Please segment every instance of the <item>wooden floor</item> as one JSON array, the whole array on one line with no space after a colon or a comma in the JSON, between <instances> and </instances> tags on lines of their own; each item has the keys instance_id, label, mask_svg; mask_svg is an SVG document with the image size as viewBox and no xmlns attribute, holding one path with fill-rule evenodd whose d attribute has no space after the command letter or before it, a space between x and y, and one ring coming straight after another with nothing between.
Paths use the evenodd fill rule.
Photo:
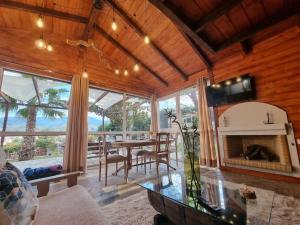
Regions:
<instances>
[{"instance_id":1,"label":"wooden floor","mask_svg":"<svg viewBox=\"0 0 300 225\"><path fill-rule=\"evenodd\" d=\"M123 176L123 172L120 172L117 177L111 175L115 168L114 166L109 168L108 186L104 188L104 182L98 182L98 167L89 168L86 174L81 176L79 179L79 184L87 188L90 193L97 201L101 206L106 205L120 199L126 198L130 195L143 191L136 183L140 181L146 180L154 176L156 176L155 169L150 170L148 165L146 176L144 173L144 169L140 167L138 173L135 167L129 172L129 180L127 184L124 184ZM268 180L261 178L245 175L221 171L217 169L212 169L202 168L201 173L203 176L244 184L255 187L271 190L279 194L300 198L300 186L296 184L292 184L281 182ZM65 188L65 183L61 182L51 186L50 193ZM182 171L182 163L179 161L178 171ZM160 169L162 173L166 172L166 168L162 165ZM175 160L171 165L176 166Z\"/></svg>"}]
</instances>

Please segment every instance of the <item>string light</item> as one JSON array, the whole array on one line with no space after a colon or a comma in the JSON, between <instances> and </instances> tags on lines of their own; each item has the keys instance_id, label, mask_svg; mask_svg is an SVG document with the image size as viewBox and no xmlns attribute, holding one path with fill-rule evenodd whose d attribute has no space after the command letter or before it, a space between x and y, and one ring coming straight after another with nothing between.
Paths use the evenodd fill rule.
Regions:
<instances>
[{"instance_id":1,"label":"string light","mask_svg":"<svg viewBox=\"0 0 300 225\"><path fill-rule=\"evenodd\" d=\"M134 71L136 72L140 71L138 70L140 69L138 64L135 64L134 67Z\"/></svg>"},{"instance_id":2,"label":"string light","mask_svg":"<svg viewBox=\"0 0 300 225\"><path fill-rule=\"evenodd\" d=\"M54 51L53 50L53 46L50 44L47 45L47 50L50 52Z\"/></svg>"},{"instance_id":3,"label":"string light","mask_svg":"<svg viewBox=\"0 0 300 225\"><path fill-rule=\"evenodd\" d=\"M36 39L35 44L38 49L45 49L46 47L46 43L42 36L37 40Z\"/></svg>"},{"instance_id":4,"label":"string light","mask_svg":"<svg viewBox=\"0 0 300 225\"><path fill-rule=\"evenodd\" d=\"M128 70L126 68L124 71L124 75L127 76L128 76Z\"/></svg>"},{"instance_id":5,"label":"string light","mask_svg":"<svg viewBox=\"0 0 300 225\"><path fill-rule=\"evenodd\" d=\"M231 81L229 80L224 83L227 85L231 85Z\"/></svg>"},{"instance_id":6,"label":"string light","mask_svg":"<svg viewBox=\"0 0 300 225\"><path fill-rule=\"evenodd\" d=\"M117 76L120 72L119 69L115 69L115 73Z\"/></svg>"},{"instance_id":7,"label":"string light","mask_svg":"<svg viewBox=\"0 0 300 225\"><path fill-rule=\"evenodd\" d=\"M39 17L37 19L36 23L39 28L43 28L44 26L44 21L41 15L39 15Z\"/></svg>"},{"instance_id":8,"label":"string light","mask_svg":"<svg viewBox=\"0 0 300 225\"><path fill-rule=\"evenodd\" d=\"M145 44L149 44L150 42L150 38L147 36L145 36L144 39Z\"/></svg>"},{"instance_id":9,"label":"string light","mask_svg":"<svg viewBox=\"0 0 300 225\"><path fill-rule=\"evenodd\" d=\"M86 68L83 73L82 72L82 76L85 78L88 78L88 74L86 70Z\"/></svg>"},{"instance_id":10,"label":"string light","mask_svg":"<svg viewBox=\"0 0 300 225\"><path fill-rule=\"evenodd\" d=\"M237 77L236 80L236 82L241 82L242 80L242 78L241 77Z\"/></svg>"},{"instance_id":11,"label":"string light","mask_svg":"<svg viewBox=\"0 0 300 225\"><path fill-rule=\"evenodd\" d=\"M113 17L113 21L111 25L112 30L115 31L117 30L117 25L114 18Z\"/></svg>"}]
</instances>

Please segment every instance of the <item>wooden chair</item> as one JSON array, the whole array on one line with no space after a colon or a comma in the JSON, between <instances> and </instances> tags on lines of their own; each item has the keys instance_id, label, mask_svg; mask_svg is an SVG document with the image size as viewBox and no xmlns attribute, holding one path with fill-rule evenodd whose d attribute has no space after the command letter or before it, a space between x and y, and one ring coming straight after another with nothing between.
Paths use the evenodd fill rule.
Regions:
<instances>
[{"instance_id":1,"label":"wooden chair","mask_svg":"<svg viewBox=\"0 0 300 225\"><path fill-rule=\"evenodd\" d=\"M159 173L159 164L162 163L167 165L167 170L169 174L169 166L170 168L169 161L170 163L169 158L170 153L169 149L170 141L170 135L169 133L161 132L156 134L156 140L157 142L154 154L156 163L156 168L157 176ZM162 144L162 141L166 141L166 143Z\"/></svg>"},{"instance_id":2,"label":"wooden chair","mask_svg":"<svg viewBox=\"0 0 300 225\"><path fill-rule=\"evenodd\" d=\"M174 140L172 143L174 143L174 145L171 144L170 147L170 153L175 153L176 163L177 168L178 166L178 143L179 133L175 133L171 135Z\"/></svg>"},{"instance_id":3,"label":"wooden chair","mask_svg":"<svg viewBox=\"0 0 300 225\"><path fill-rule=\"evenodd\" d=\"M116 164L116 174L117 176L118 164L118 163L123 162L124 164L124 179L127 184L127 176L128 178L127 169L127 157L119 154L111 154L109 151L110 147L110 143L108 142L106 142L106 138L104 134L103 140L101 146L102 144L103 153L102 157L99 157L99 181L101 181L101 173L102 163L106 164L105 165L105 186L107 186L107 181L108 165L111 164Z\"/></svg>"}]
</instances>

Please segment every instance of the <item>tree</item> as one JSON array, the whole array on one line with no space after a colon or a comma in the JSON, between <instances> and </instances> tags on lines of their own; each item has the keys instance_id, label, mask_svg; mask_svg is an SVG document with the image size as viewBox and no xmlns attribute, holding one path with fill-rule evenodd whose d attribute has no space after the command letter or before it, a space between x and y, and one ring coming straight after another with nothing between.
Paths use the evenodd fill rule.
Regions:
<instances>
[{"instance_id":1,"label":"tree","mask_svg":"<svg viewBox=\"0 0 300 225\"><path fill-rule=\"evenodd\" d=\"M0 110L4 111L7 106L10 111L16 111L16 115L20 116L26 119L26 132L34 132L36 128L36 120L38 112L41 112L44 117L52 119L58 118L62 118L64 116L64 112L59 110L55 108L51 108L51 106L60 107L65 107L66 103L65 101L60 99L60 94L67 91L64 89L56 89L50 88L45 90L41 97L48 100L48 103L44 105L46 107L38 107L39 102L37 96L34 97L28 101L25 107L21 107L17 104L17 100L9 97L11 103L1 104ZM34 156L35 138L34 136L24 136L22 142L21 149L19 152L19 161L21 161L33 159ZM27 74L23 76L28 76Z\"/></svg>"}]
</instances>

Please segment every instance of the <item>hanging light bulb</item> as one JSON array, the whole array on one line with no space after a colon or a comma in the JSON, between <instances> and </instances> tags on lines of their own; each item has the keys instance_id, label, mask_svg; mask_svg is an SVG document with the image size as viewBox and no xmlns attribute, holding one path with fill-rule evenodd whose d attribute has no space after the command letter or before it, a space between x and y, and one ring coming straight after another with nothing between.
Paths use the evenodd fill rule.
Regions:
<instances>
[{"instance_id":1,"label":"hanging light bulb","mask_svg":"<svg viewBox=\"0 0 300 225\"><path fill-rule=\"evenodd\" d=\"M242 78L241 77L237 77L236 80L236 82L241 82L242 80Z\"/></svg>"},{"instance_id":2,"label":"hanging light bulb","mask_svg":"<svg viewBox=\"0 0 300 225\"><path fill-rule=\"evenodd\" d=\"M112 30L115 31L117 30L117 25L114 18L113 17L113 21L111 25Z\"/></svg>"},{"instance_id":3,"label":"hanging light bulb","mask_svg":"<svg viewBox=\"0 0 300 225\"><path fill-rule=\"evenodd\" d=\"M126 68L124 71L124 75L127 76L128 76L128 70Z\"/></svg>"},{"instance_id":4,"label":"hanging light bulb","mask_svg":"<svg viewBox=\"0 0 300 225\"><path fill-rule=\"evenodd\" d=\"M150 38L146 35L144 38L144 40L145 44L149 44L150 42Z\"/></svg>"},{"instance_id":5,"label":"hanging light bulb","mask_svg":"<svg viewBox=\"0 0 300 225\"><path fill-rule=\"evenodd\" d=\"M35 46L39 49L45 49L46 47L46 43L42 36L37 40L35 42Z\"/></svg>"},{"instance_id":6,"label":"hanging light bulb","mask_svg":"<svg viewBox=\"0 0 300 225\"><path fill-rule=\"evenodd\" d=\"M115 73L117 76L120 72L119 69L115 69Z\"/></svg>"},{"instance_id":7,"label":"hanging light bulb","mask_svg":"<svg viewBox=\"0 0 300 225\"><path fill-rule=\"evenodd\" d=\"M36 21L36 23L39 28L43 28L44 26L44 21L41 15L40 14Z\"/></svg>"},{"instance_id":8,"label":"hanging light bulb","mask_svg":"<svg viewBox=\"0 0 300 225\"><path fill-rule=\"evenodd\" d=\"M88 72L87 74L86 68L82 74L83 77L86 78L88 77Z\"/></svg>"},{"instance_id":9,"label":"hanging light bulb","mask_svg":"<svg viewBox=\"0 0 300 225\"><path fill-rule=\"evenodd\" d=\"M140 71L138 70L140 69L138 64L135 64L134 67L134 71L136 72Z\"/></svg>"},{"instance_id":10,"label":"hanging light bulb","mask_svg":"<svg viewBox=\"0 0 300 225\"><path fill-rule=\"evenodd\" d=\"M53 48L52 44L49 43L47 46L47 50L50 52L54 51L53 50Z\"/></svg>"}]
</instances>

